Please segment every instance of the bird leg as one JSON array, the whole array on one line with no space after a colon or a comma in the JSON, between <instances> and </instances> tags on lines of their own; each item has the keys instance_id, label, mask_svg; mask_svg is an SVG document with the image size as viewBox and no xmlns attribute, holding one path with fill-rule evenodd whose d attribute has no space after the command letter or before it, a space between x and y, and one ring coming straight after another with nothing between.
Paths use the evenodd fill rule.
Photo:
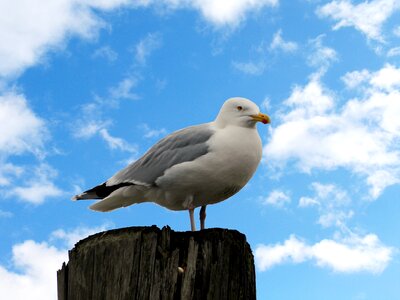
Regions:
<instances>
[{"instance_id":1,"label":"bird leg","mask_svg":"<svg viewBox=\"0 0 400 300\"><path fill-rule=\"evenodd\" d=\"M190 221L191 225L191 229L192 231L196 231L196 227L194 217L194 208L189 208Z\"/></svg>"},{"instance_id":2,"label":"bird leg","mask_svg":"<svg viewBox=\"0 0 400 300\"><path fill-rule=\"evenodd\" d=\"M205 229L205 225L206 213L206 205L205 205L201 207L200 214L200 220L201 230Z\"/></svg>"}]
</instances>

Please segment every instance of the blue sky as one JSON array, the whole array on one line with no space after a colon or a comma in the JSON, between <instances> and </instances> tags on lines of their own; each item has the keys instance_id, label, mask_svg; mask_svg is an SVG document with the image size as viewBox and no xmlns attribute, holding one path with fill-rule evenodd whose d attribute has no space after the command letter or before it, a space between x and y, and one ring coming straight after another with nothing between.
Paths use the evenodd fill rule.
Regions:
<instances>
[{"instance_id":1,"label":"blue sky","mask_svg":"<svg viewBox=\"0 0 400 300\"><path fill-rule=\"evenodd\" d=\"M128 163L138 158L160 138L180 128L213 120L223 102L230 97L241 96L254 100L272 119L271 126L258 125L263 141L263 160L253 178L242 191L227 201L208 207L207 226L236 229L246 234L256 258L258 299L398 299L400 295L399 228L400 198L400 3L395 0L350 1L216 0L193 1L65 0L17 1L0 2L0 237L0 294L8 299L56 299L55 272L67 258L67 251L80 239L97 231L128 226L168 225L177 230L189 230L188 212L171 212L153 204L142 204L108 213L90 212L88 201L72 202L69 197L105 180Z\"/></svg>"}]
</instances>

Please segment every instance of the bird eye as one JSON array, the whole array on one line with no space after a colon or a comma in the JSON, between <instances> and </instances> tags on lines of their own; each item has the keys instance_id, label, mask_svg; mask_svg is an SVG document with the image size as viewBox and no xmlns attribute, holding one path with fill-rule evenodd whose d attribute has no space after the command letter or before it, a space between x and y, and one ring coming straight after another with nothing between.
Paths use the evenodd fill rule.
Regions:
<instances>
[{"instance_id":1,"label":"bird eye","mask_svg":"<svg viewBox=\"0 0 400 300\"><path fill-rule=\"evenodd\" d=\"M239 111L243 110L243 107L241 106L237 106L237 110Z\"/></svg>"}]
</instances>

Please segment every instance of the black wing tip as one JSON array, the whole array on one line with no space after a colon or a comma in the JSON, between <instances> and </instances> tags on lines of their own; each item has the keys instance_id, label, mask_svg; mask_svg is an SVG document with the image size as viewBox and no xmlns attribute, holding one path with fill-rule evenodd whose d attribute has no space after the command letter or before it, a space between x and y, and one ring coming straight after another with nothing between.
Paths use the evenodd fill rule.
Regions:
<instances>
[{"instance_id":1,"label":"black wing tip","mask_svg":"<svg viewBox=\"0 0 400 300\"><path fill-rule=\"evenodd\" d=\"M99 199L99 197L94 193L90 193L87 191L85 192L84 192L80 194L76 195L71 198L72 201L82 200L93 199Z\"/></svg>"},{"instance_id":2,"label":"black wing tip","mask_svg":"<svg viewBox=\"0 0 400 300\"><path fill-rule=\"evenodd\" d=\"M118 189L125 186L136 185L133 183L129 182L125 182L114 185L108 186L107 187L106 182L103 183L80 194L76 195L71 198L72 201L91 199L103 199L108 196L113 192Z\"/></svg>"}]
</instances>

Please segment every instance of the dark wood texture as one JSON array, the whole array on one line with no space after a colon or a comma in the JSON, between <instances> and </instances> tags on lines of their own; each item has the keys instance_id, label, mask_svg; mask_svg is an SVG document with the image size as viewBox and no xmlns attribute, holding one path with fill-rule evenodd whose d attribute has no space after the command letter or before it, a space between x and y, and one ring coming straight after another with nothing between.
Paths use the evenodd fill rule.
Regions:
<instances>
[{"instance_id":1,"label":"dark wood texture","mask_svg":"<svg viewBox=\"0 0 400 300\"><path fill-rule=\"evenodd\" d=\"M173 299L214 299L219 300L256 299L255 284L255 275L253 255L244 235L235 230L217 229L209 229L193 232L174 232L168 226L161 229L153 227L133 227L107 231L93 235L77 243L69 253L69 264L64 264L57 274L58 282L58 300L111 300L134 299L140 300Z\"/></svg>"}]
</instances>

